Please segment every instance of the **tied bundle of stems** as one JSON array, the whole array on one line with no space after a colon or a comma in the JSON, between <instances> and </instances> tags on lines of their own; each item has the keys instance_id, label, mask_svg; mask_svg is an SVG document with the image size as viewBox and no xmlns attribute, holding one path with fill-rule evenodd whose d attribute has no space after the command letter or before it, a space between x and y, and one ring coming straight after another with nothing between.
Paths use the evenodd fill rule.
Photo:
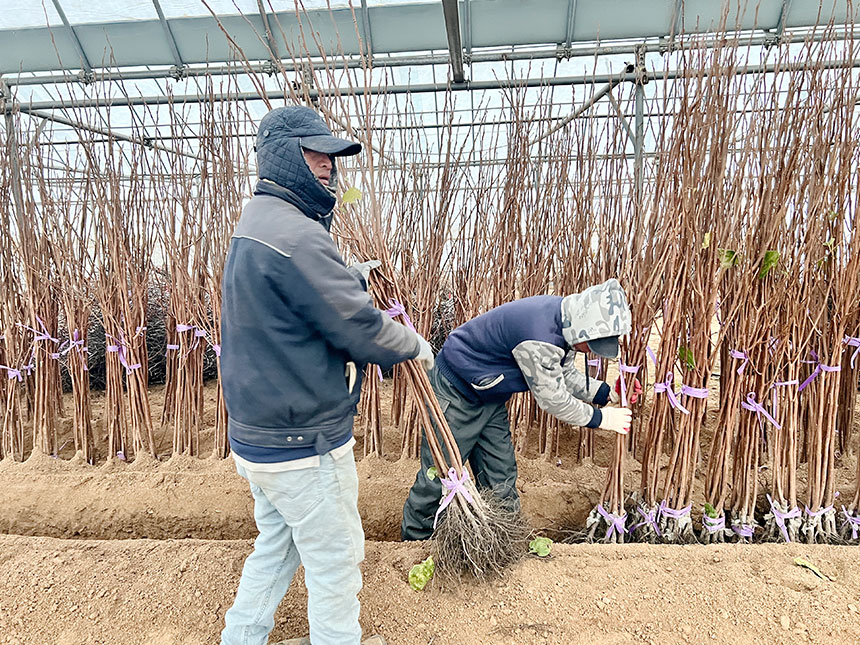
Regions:
<instances>
[{"instance_id":1,"label":"tied bundle of stems","mask_svg":"<svg viewBox=\"0 0 860 645\"><path fill-rule=\"evenodd\" d=\"M488 490L478 491L463 463L459 449L430 383L429 377L418 362L412 360L402 363L402 371L415 397L426 405L417 405L426 441L443 485L437 521L434 531L437 571L442 579L460 580L467 575L479 581L489 580L503 573L505 569L523 557L529 530L518 510L511 509ZM372 289L376 297L386 302L400 302L396 289L392 282L377 270ZM411 324L401 313L394 318L404 324Z\"/></svg>"}]
</instances>

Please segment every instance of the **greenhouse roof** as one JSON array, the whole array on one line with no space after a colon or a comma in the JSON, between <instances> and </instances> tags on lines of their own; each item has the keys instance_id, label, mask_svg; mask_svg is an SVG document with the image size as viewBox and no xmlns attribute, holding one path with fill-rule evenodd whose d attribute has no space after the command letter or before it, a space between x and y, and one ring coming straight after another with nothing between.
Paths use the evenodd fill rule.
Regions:
<instances>
[{"instance_id":1,"label":"greenhouse roof","mask_svg":"<svg viewBox=\"0 0 860 645\"><path fill-rule=\"evenodd\" d=\"M585 43L656 39L671 40L678 34L718 32L724 14L728 30L760 32L777 37L786 29L800 29L818 24L853 22L848 0L752 0L748 2L703 0L530 0L364 0L357 2L306 0L300 4L292 0L138 0L123 2L104 0L5 0L0 20L0 71L11 84L20 74L161 66L182 68L189 65L230 62L243 57L250 61L290 58L292 52L315 51L329 55L404 55L447 50L456 75L475 50L543 45L568 48Z\"/></svg>"}]
</instances>

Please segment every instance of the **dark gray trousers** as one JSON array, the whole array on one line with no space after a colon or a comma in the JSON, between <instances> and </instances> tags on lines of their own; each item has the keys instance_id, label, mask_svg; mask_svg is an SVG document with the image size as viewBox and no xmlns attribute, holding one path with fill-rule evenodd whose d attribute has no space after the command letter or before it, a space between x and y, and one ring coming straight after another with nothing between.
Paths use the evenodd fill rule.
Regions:
<instances>
[{"instance_id":1,"label":"dark gray trousers","mask_svg":"<svg viewBox=\"0 0 860 645\"><path fill-rule=\"evenodd\" d=\"M473 403L467 399L434 367L428 374L434 391L438 399L464 461L469 463L478 489L492 489L495 495L515 510L519 510L519 499L516 487L517 468L506 406L502 403ZM438 477L431 481L427 476L427 471L434 463L425 437L421 437L421 466L404 506L401 534L403 540L425 540L431 537L435 514L441 501L442 487ZM434 431L442 444L438 431L434 425Z\"/></svg>"}]
</instances>

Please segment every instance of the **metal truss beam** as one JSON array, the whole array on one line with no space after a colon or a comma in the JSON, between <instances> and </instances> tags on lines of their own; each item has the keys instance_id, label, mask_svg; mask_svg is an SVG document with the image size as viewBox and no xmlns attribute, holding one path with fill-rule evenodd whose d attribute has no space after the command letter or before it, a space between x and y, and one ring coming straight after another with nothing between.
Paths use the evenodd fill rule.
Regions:
<instances>
[{"instance_id":1,"label":"metal truss beam","mask_svg":"<svg viewBox=\"0 0 860 645\"><path fill-rule=\"evenodd\" d=\"M446 83L434 83L369 87L365 88L325 88L308 90L311 97L332 97L350 95L356 91L372 95L389 94L416 94L433 92L489 90L514 88L614 84L625 82L641 82L641 74L637 71L620 74L604 74L569 77L535 78L512 81L498 79L479 81L470 81L451 87ZM40 101L27 104L28 109L88 108L120 106L155 105L173 103L198 103L210 101L243 101L258 100L262 97L258 91L237 93L217 93L213 95L141 96L117 96L108 98ZM786 65L768 64L749 65L724 72L734 76L742 75L808 70L860 68L859 58L852 60L834 60L817 63L802 61ZM707 70L675 69L659 75L655 81L707 76L713 73ZM272 100L284 99L285 93L281 90L266 91L266 97ZM7 101L4 111L14 110Z\"/></svg>"},{"instance_id":2,"label":"metal truss beam","mask_svg":"<svg viewBox=\"0 0 860 645\"><path fill-rule=\"evenodd\" d=\"M81 66L84 71L85 75L83 80L90 83L93 79L93 68L84 50L75 30L68 20L59 0L52 0L54 6L62 22L69 33L80 58Z\"/></svg>"},{"instance_id":3,"label":"metal truss beam","mask_svg":"<svg viewBox=\"0 0 860 645\"><path fill-rule=\"evenodd\" d=\"M461 84L465 82L463 51L459 17L458 0L442 0L443 9L453 81L454 83Z\"/></svg>"},{"instance_id":4,"label":"metal truss beam","mask_svg":"<svg viewBox=\"0 0 860 645\"><path fill-rule=\"evenodd\" d=\"M367 45L365 53L369 60L373 58L373 43L372 28L370 20L370 15L367 0L361 0L362 26L362 34Z\"/></svg>"},{"instance_id":5,"label":"metal truss beam","mask_svg":"<svg viewBox=\"0 0 860 645\"><path fill-rule=\"evenodd\" d=\"M634 54L641 47L645 53L661 53L665 51L665 43L626 43L624 44L577 48L567 51L562 47L500 52L486 52L472 53L471 63L523 60L553 59ZM183 77L192 77L228 75L245 75L249 73L267 73L270 63L253 63L249 65L214 65L203 67L187 67ZM378 57L369 62L375 68L447 64L450 59L448 55L428 54L414 56ZM98 80L108 82L159 79L175 77L174 70L163 69L135 70L99 73ZM46 85L81 82L80 76L72 74L55 74L49 75L18 77L7 76L3 79L9 87L18 86ZM773 33L739 36L737 46L764 46L773 43ZM810 42L818 42L848 37L843 31L833 35L820 32L802 37ZM709 41L678 44L676 48L693 49L725 44L723 40ZM339 68L362 68L362 61L357 57L350 57L337 64ZM311 59L309 65L323 67L322 59ZM292 59L284 61L288 70L293 66Z\"/></svg>"},{"instance_id":6,"label":"metal truss beam","mask_svg":"<svg viewBox=\"0 0 860 645\"><path fill-rule=\"evenodd\" d=\"M576 21L577 0L569 0L568 5L566 36L564 45L566 49L570 49L572 44Z\"/></svg>"},{"instance_id":7,"label":"metal truss beam","mask_svg":"<svg viewBox=\"0 0 860 645\"><path fill-rule=\"evenodd\" d=\"M279 60L280 58L278 47L272 31L268 13L264 4L264 0L257 0L258 11L260 15L264 28L266 44L270 54L270 58L272 62Z\"/></svg>"},{"instance_id":8,"label":"metal truss beam","mask_svg":"<svg viewBox=\"0 0 860 645\"><path fill-rule=\"evenodd\" d=\"M186 66L181 57L175 38L165 17L159 2L159 0L152 0L170 48L176 67L176 73L180 75Z\"/></svg>"}]
</instances>

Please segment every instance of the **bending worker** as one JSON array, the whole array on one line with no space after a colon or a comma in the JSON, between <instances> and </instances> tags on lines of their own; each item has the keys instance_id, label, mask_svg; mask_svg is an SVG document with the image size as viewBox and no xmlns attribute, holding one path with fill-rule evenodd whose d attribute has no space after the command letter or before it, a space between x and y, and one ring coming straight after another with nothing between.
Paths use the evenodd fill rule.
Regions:
<instances>
[{"instance_id":1,"label":"bending worker","mask_svg":"<svg viewBox=\"0 0 860 645\"><path fill-rule=\"evenodd\" d=\"M530 390L540 408L567 424L627 433L633 416L629 408L598 407L619 401L618 393L601 380L591 379L573 367L574 351L591 352L601 357L616 358L619 351L618 337L630 333L631 316L624 290L615 278L568 296L535 296L507 303L479 316L450 332L430 373L431 383L464 460L469 460L478 489L490 489L513 509L520 508L516 486L517 468L505 402L515 393ZM442 493L439 478L430 479L426 472L434 464L425 438L421 447L421 467L404 506L401 533L404 540L429 539Z\"/></svg>"}]
</instances>

